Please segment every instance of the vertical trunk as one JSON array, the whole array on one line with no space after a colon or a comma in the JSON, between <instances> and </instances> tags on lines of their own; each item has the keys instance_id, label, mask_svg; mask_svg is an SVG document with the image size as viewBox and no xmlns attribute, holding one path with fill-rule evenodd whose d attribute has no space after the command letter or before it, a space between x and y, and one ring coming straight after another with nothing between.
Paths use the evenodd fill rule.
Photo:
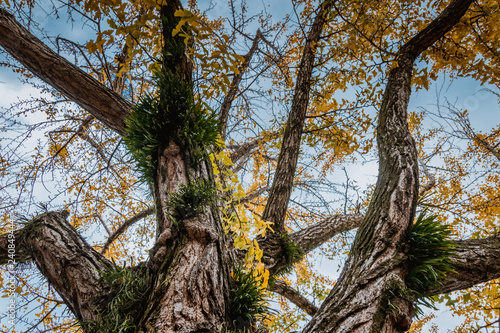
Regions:
<instances>
[{"instance_id":1,"label":"vertical trunk","mask_svg":"<svg viewBox=\"0 0 500 333\"><path fill-rule=\"evenodd\" d=\"M229 281L232 258L228 252L218 210L215 205L205 204L193 211L176 209L172 204L172 197L194 182L212 182L210 161L197 162L197 167L187 166L181 150L172 140L168 148L164 149L159 159L157 184L155 186L157 207L161 233L151 253L156 277L153 283L153 290L149 298L146 312L139 327L145 332L217 332L224 326L228 326L226 315L229 299Z\"/></svg>"},{"instance_id":2,"label":"vertical trunk","mask_svg":"<svg viewBox=\"0 0 500 333\"><path fill-rule=\"evenodd\" d=\"M391 71L379 117L377 132L380 159L379 177L370 207L359 229L346 265L336 285L315 316L303 332L396 332L408 330L411 323L412 306L409 301L397 297L405 287L406 268L404 263L405 249L404 244L408 230L414 217L418 191L418 173L416 148L407 126L407 107L411 90L410 85L413 61L406 59L401 59L398 67Z\"/></svg>"},{"instance_id":3,"label":"vertical trunk","mask_svg":"<svg viewBox=\"0 0 500 333\"><path fill-rule=\"evenodd\" d=\"M191 84L192 65L186 54L186 46L182 38L172 35L172 29L177 25L178 19L174 15L175 10L181 8L181 4L175 1L162 7L161 11L163 22L164 54L161 77L168 78L170 83L159 83L160 97L158 114L166 119L169 124L161 135L168 138L168 143L159 147L153 188L157 210L157 243L150 253L153 263L154 277L152 291L148 299L147 308L138 328L144 332L217 332L225 327L231 327L226 314L229 307L230 276L232 265L232 258L226 246L225 236L216 203L211 196L215 187L210 161L207 157L207 143L197 141L187 136L186 131L194 131L200 115L195 114L205 112L194 105Z\"/></svg>"},{"instance_id":4,"label":"vertical trunk","mask_svg":"<svg viewBox=\"0 0 500 333\"><path fill-rule=\"evenodd\" d=\"M379 153L379 175L374 194L367 213L358 231L347 262L337 283L317 313L305 328L304 332L403 332L410 328L413 312L413 306L404 282L408 269L405 264L406 240L410 226L413 222L418 194L418 174L417 151L407 125L407 108L411 92L411 79L413 63L418 56L453 27L466 12L472 0L453 0L440 15L415 36L402 46L397 56L397 67L390 71L379 115L377 134Z\"/></svg>"}]
</instances>

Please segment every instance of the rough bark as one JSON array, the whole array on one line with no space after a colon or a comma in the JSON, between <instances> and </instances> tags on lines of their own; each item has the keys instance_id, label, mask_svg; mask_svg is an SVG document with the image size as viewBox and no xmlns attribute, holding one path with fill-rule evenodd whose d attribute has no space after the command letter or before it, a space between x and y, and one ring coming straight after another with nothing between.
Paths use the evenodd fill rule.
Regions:
<instances>
[{"instance_id":1,"label":"rough bark","mask_svg":"<svg viewBox=\"0 0 500 333\"><path fill-rule=\"evenodd\" d=\"M321 245L336 235L353 229L358 227L363 219L363 214L349 214L347 215L335 215L325 219L317 224L305 228L297 232L293 233L288 238L298 246L299 246L304 254L309 252Z\"/></svg>"},{"instance_id":2,"label":"rough bark","mask_svg":"<svg viewBox=\"0 0 500 333\"><path fill-rule=\"evenodd\" d=\"M500 278L500 233L484 239L462 240L455 241L457 244L456 253L451 259L453 266L454 273L448 274L440 288L436 290L429 290L429 294L434 294L449 293L454 291L466 289L478 284ZM286 298L300 308L309 315L314 316L319 309L306 298L301 293L280 280L276 280L274 284L268 289ZM330 232L328 225L322 225L326 233ZM357 220L355 222L361 222L361 219ZM352 224L357 227L356 223Z\"/></svg>"},{"instance_id":3,"label":"rough bark","mask_svg":"<svg viewBox=\"0 0 500 333\"><path fill-rule=\"evenodd\" d=\"M310 29L304 48L297 76L292 104L283 136L283 141L279 156L276 170L266 206L263 213L263 219L274 223L273 229L276 235L281 235L284 231L284 223L287 209L291 193L300 150L300 142L308 105L311 86L311 79L316 53L315 45L318 41L324 26L327 21L327 17L332 5L333 1L324 1L320 5L316 16Z\"/></svg>"},{"instance_id":4,"label":"rough bark","mask_svg":"<svg viewBox=\"0 0 500 333\"><path fill-rule=\"evenodd\" d=\"M158 230L156 246L149 252L155 269L155 276L145 312L138 327L144 332L166 333L171 332L217 332L225 327L231 327L226 314L229 307L230 274L232 263L218 209L207 203L193 212L180 213L172 206L171 197L185 186L202 181L213 184L213 176L210 161L206 159L195 160L191 158L188 146L181 147L182 138L172 137L167 147L160 147L153 189L155 199ZM179 50L186 47L181 36L172 36L171 32L179 20L174 15L175 10L181 8L180 2L174 1L161 7L165 51L169 53L163 63L163 71L177 75L186 84L191 83L192 65L185 51ZM165 135L171 135L166 128Z\"/></svg>"},{"instance_id":5,"label":"rough bark","mask_svg":"<svg viewBox=\"0 0 500 333\"><path fill-rule=\"evenodd\" d=\"M123 134L124 121L131 108L131 104L122 97L106 87L76 66L50 49L15 20L13 16L4 9L0 7L0 45L20 63L40 79L47 83L86 110L106 125L118 133Z\"/></svg>"},{"instance_id":6,"label":"rough bark","mask_svg":"<svg viewBox=\"0 0 500 333\"><path fill-rule=\"evenodd\" d=\"M101 272L106 270L111 264L108 260L90 247L87 243L66 220L68 215L67 211L45 213L36 217L26 224L24 228L15 232L16 261L33 260L42 274L59 294L78 320L89 321L95 319L99 309L106 303L106 297L111 289L103 283L97 283L101 276ZM7 251L4 246L7 235L2 235L0 242L0 263L4 265Z\"/></svg>"},{"instance_id":7,"label":"rough bark","mask_svg":"<svg viewBox=\"0 0 500 333\"><path fill-rule=\"evenodd\" d=\"M439 290L429 291L437 294L450 292L467 288L493 279L500 278L500 235L496 235L485 239L463 240L457 241L456 255L451 258L456 272L448 275ZM84 240L65 221L65 213L52 212L38 216L31 221L25 229L17 230L14 234L16 248L15 255L15 262L24 262L34 260L32 256L32 246L33 242L41 244L48 242L50 246L54 246L49 253L56 255L54 251L65 247L66 242L61 244L61 240L79 239L75 243L83 244ZM301 231L291 236L297 239L296 244L301 244L299 235L326 234L334 235L340 231L335 221L347 221L341 229L348 230L351 225L354 229L361 221L361 217L357 215L335 216L313 226L315 232L311 233ZM287 298L301 308L307 313L313 315L318 309L296 290L277 280L270 290ZM8 234L0 235L0 265L8 264ZM85 253L96 254L87 244L82 246L72 246L75 257ZM52 232L57 229L57 233L61 235L56 243L47 240L43 235L47 232ZM41 233L36 231L35 226L42 229L47 228L46 224L50 224L51 228ZM107 288L103 286L101 291L97 290L93 292L96 296L102 291L106 296ZM86 282L97 278L91 274L83 278ZM309 240L314 238L308 238L303 244L311 244ZM97 255L98 260L107 263L102 258ZM55 285L60 285L62 282L51 282ZM106 265L98 269L103 270ZM51 260L44 256L45 260ZM79 312L75 311L75 315Z\"/></svg>"},{"instance_id":8,"label":"rough bark","mask_svg":"<svg viewBox=\"0 0 500 333\"><path fill-rule=\"evenodd\" d=\"M181 150L172 140L169 147L165 148L159 159L158 172L155 189L159 234L156 245L150 252L157 276L153 284L153 291L148 300L148 305L141 323L141 329L145 332L210 332L217 331L226 324L226 309L229 305L228 297L230 270L232 266L232 260L228 252L224 233L217 209L210 206L200 207L200 213L174 217L176 213L169 204L171 195L189 182L195 180L213 181L208 161L199 162L196 167L186 165Z\"/></svg>"},{"instance_id":9,"label":"rough bark","mask_svg":"<svg viewBox=\"0 0 500 333\"><path fill-rule=\"evenodd\" d=\"M500 233L483 239L473 239L456 241L458 245L456 249L456 254L451 259L456 273L450 273L443 282L443 284L436 293L446 293L471 287L477 284L500 278Z\"/></svg>"},{"instance_id":10,"label":"rough bark","mask_svg":"<svg viewBox=\"0 0 500 333\"><path fill-rule=\"evenodd\" d=\"M456 240L457 245L456 253L451 259L455 273L450 273L443 282L443 286L436 290L431 291L436 294L446 293L467 288L493 279L500 278L500 233L485 239ZM336 215L328 218L316 224L289 235L289 239L299 246L304 255L320 246L330 239L339 234L359 227L364 218L362 214L352 214L348 215ZM269 257L266 262L266 268L274 272L280 272L275 267L281 253L278 248L274 253L270 251L265 254Z\"/></svg>"},{"instance_id":11,"label":"rough bark","mask_svg":"<svg viewBox=\"0 0 500 333\"><path fill-rule=\"evenodd\" d=\"M317 313L302 332L396 332L408 330L411 324L413 313L411 301L397 297L397 290L404 289L407 270L404 260L405 254L405 241L410 227L413 221L418 193L418 164L416 146L407 126L407 108L411 92L411 80L413 63L418 55L453 27L463 16L471 1L454 1L430 24L401 48L397 58L397 67L390 71L379 115L377 130L377 139L379 151L379 175L374 194L366 215L358 231L347 262L337 283ZM389 304L395 304L400 310L396 313L390 312Z\"/></svg>"},{"instance_id":12,"label":"rough bark","mask_svg":"<svg viewBox=\"0 0 500 333\"><path fill-rule=\"evenodd\" d=\"M391 71L379 117L379 123L377 128L379 152L379 176L373 197L366 215L358 231L347 262L337 284L303 332L394 332L408 329L406 317L398 321L388 312L388 302L393 300L389 298L391 289L403 283L405 276L405 267L400 262L404 255L402 245L406 238L408 228L413 221L418 191L418 176L416 148L407 126L406 111L411 90L410 86L412 66L412 62L406 62Z\"/></svg>"}]
</instances>

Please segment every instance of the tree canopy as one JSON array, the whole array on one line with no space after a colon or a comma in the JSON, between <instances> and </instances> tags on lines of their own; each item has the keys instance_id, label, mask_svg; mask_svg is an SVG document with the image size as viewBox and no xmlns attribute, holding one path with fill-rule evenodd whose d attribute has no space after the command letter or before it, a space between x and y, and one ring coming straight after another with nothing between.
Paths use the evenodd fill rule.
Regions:
<instances>
[{"instance_id":1,"label":"tree canopy","mask_svg":"<svg viewBox=\"0 0 500 333\"><path fill-rule=\"evenodd\" d=\"M500 193L500 123L480 124L480 107L497 105L500 94L500 9L497 1L295 0L253 4L235 0L220 3L191 0L22 1L0 0L1 69L38 93L1 109L0 166L0 280L7 303L16 295L16 324L10 323L8 311L2 318L2 331L13 332L359 332L438 331L439 320L421 309L437 304L462 317L453 332L500 332ZM412 95L435 91L431 106L418 107ZM318 269L320 259L340 264L338 269ZM457 88L461 83L480 89Z\"/></svg>"}]
</instances>

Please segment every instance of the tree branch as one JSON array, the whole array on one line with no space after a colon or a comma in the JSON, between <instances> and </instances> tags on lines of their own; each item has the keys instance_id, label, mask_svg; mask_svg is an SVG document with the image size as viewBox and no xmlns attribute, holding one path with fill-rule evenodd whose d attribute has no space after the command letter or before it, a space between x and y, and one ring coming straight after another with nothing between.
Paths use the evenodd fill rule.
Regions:
<instances>
[{"instance_id":1,"label":"tree branch","mask_svg":"<svg viewBox=\"0 0 500 333\"><path fill-rule=\"evenodd\" d=\"M312 316L316 313L318 309L315 305L302 295L301 296L300 292L289 286L284 282L280 280L275 280L274 284L268 289L286 298L308 314Z\"/></svg>"},{"instance_id":2,"label":"tree branch","mask_svg":"<svg viewBox=\"0 0 500 333\"><path fill-rule=\"evenodd\" d=\"M9 234L0 234L0 265L12 264L14 260L17 263L22 263L32 260L30 252L26 248L21 240L24 238L21 230L16 230L13 234L13 236L9 237ZM15 248L14 257L9 256L9 244L13 244L11 240L9 243L9 239L14 239Z\"/></svg>"},{"instance_id":3,"label":"tree branch","mask_svg":"<svg viewBox=\"0 0 500 333\"><path fill-rule=\"evenodd\" d=\"M235 164L241 159L249 155L259 144L264 138L260 137L259 138L253 139L250 141L245 142L235 145L231 145L227 146L227 149L232 150L231 155L230 157L232 162Z\"/></svg>"},{"instance_id":4,"label":"tree branch","mask_svg":"<svg viewBox=\"0 0 500 333\"><path fill-rule=\"evenodd\" d=\"M415 214L418 195L418 170L417 151L414 140L408 128L407 110L411 92L411 81L414 62L420 53L451 29L463 16L472 0L453 0L439 16L400 49L396 60L398 66L390 70L378 117L377 138L379 157L379 169L377 183L364 220L360 225L346 263L336 284L321 306L319 310L303 330L304 333L345 331L354 332L396 332L409 330L414 313L412 304L406 299L387 294L386 290L402 283L409 271L404 262L396 260L404 255L404 248ZM387 302L396 303L399 310L395 315L385 309Z\"/></svg>"},{"instance_id":5,"label":"tree branch","mask_svg":"<svg viewBox=\"0 0 500 333\"><path fill-rule=\"evenodd\" d=\"M230 156L231 160L235 165L232 169L233 172L237 172L241 170L245 165L248 161L254 151L259 145L262 142L268 140L272 140L278 137L279 133L277 132L271 132L245 142L233 145L228 145L227 147L231 152Z\"/></svg>"},{"instance_id":6,"label":"tree branch","mask_svg":"<svg viewBox=\"0 0 500 333\"><path fill-rule=\"evenodd\" d=\"M309 227L303 229L290 235L288 238L301 248L304 255L313 250L340 233L348 231L358 227L362 221L364 217L362 214L349 214L347 215L336 215L329 217L318 223Z\"/></svg>"},{"instance_id":7,"label":"tree branch","mask_svg":"<svg viewBox=\"0 0 500 333\"><path fill-rule=\"evenodd\" d=\"M245 196L244 198L240 199L240 204L242 204L251 201L266 192L269 191L270 187L268 186L264 186L266 187L259 188Z\"/></svg>"},{"instance_id":8,"label":"tree branch","mask_svg":"<svg viewBox=\"0 0 500 333\"><path fill-rule=\"evenodd\" d=\"M154 207L149 207L127 220L116 230L112 233L103 246L100 253L105 254L110 245L122 234L132 225L143 218L154 213L155 211Z\"/></svg>"},{"instance_id":9,"label":"tree branch","mask_svg":"<svg viewBox=\"0 0 500 333\"><path fill-rule=\"evenodd\" d=\"M471 287L477 284L500 278L500 233L493 236L482 239L472 239L456 241L458 245L456 255L451 258L456 272L448 275L442 285L439 289L438 293L446 293Z\"/></svg>"},{"instance_id":10,"label":"tree branch","mask_svg":"<svg viewBox=\"0 0 500 333\"><path fill-rule=\"evenodd\" d=\"M275 234L279 236L285 231L284 226L284 222L293 184L300 148L301 136L305 120L308 105L311 86L311 77L316 53L315 46L319 39L324 26L326 22L326 18L332 6L333 1L324 1L320 6L309 32L305 45L297 77L294 95L290 112L285 129L282 146L278 160L278 162L267 204L263 213L263 219L274 223Z\"/></svg>"},{"instance_id":11,"label":"tree branch","mask_svg":"<svg viewBox=\"0 0 500 333\"><path fill-rule=\"evenodd\" d=\"M5 9L0 8L0 45L12 56L41 80L47 83L89 112L106 125L118 133L123 134L124 121L131 108L131 104L122 97L106 87L95 79L53 51L17 22L12 14L8 13Z\"/></svg>"},{"instance_id":12,"label":"tree branch","mask_svg":"<svg viewBox=\"0 0 500 333\"><path fill-rule=\"evenodd\" d=\"M63 211L59 212L50 212L39 215L26 224L24 228L15 232L15 243L16 261L33 260L41 272L62 298L65 303L79 320L92 320L96 318L97 314L110 290L109 286L105 282L96 283L101 277L101 272L106 270L111 264L105 257L95 251L67 221L68 212ZM0 238L0 265L8 262L8 234L2 234Z\"/></svg>"},{"instance_id":13,"label":"tree branch","mask_svg":"<svg viewBox=\"0 0 500 333\"><path fill-rule=\"evenodd\" d=\"M227 122L230 108L236 96L237 91L243 75L248 68L252 57L257 49L260 40L262 36L261 30L257 30L257 32L251 47L249 51L244 57L244 61L238 69L238 73L234 77L232 82L221 106L219 113L219 124L222 138L226 137L227 126Z\"/></svg>"},{"instance_id":14,"label":"tree branch","mask_svg":"<svg viewBox=\"0 0 500 333\"><path fill-rule=\"evenodd\" d=\"M349 215L336 215L328 218L316 224L303 229L297 232L288 235L288 238L284 239L280 237L261 239L258 240L259 246L264 253L262 258L262 262L269 271L271 275L275 275L290 265L283 250L284 241L287 242L291 241L299 248L302 255L306 254L318 247L339 233L348 231L358 227L361 223L363 219L363 215L359 214L351 214Z\"/></svg>"},{"instance_id":15,"label":"tree branch","mask_svg":"<svg viewBox=\"0 0 500 333\"><path fill-rule=\"evenodd\" d=\"M448 275L442 285L436 293L446 293L471 287L480 283L486 282L500 277L500 233L487 238L479 239L457 240L456 254L451 259L456 273L452 273ZM349 215L335 215L307 228L301 230L290 235L288 238L301 248L304 254L306 254L330 239L339 233L348 231L358 227L363 220L364 216L360 214L353 214Z\"/></svg>"},{"instance_id":16,"label":"tree branch","mask_svg":"<svg viewBox=\"0 0 500 333\"><path fill-rule=\"evenodd\" d=\"M435 42L442 37L458 23L474 0L453 0L441 13L441 14L415 36L408 41L400 50L397 54L401 55L406 54L414 59L420 55L424 51Z\"/></svg>"}]
</instances>

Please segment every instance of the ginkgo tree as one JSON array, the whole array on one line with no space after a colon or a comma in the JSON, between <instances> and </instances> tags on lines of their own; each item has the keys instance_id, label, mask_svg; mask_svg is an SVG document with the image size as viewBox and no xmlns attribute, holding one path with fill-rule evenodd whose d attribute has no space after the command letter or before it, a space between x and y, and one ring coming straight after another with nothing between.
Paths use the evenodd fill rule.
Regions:
<instances>
[{"instance_id":1,"label":"ginkgo tree","mask_svg":"<svg viewBox=\"0 0 500 333\"><path fill-rule=\"evenodd\" d=\"M430 128L426 122L427 113L408 112L411 90L426 89L441 75L467 77L498 87L499 5L494 1L453 0L449 1L290 1L291 14L277 21L264 11L255 16L245 2L228 1L228 17L216 17L195 1L64 1L44 2L3 0L0 9L0 45L7 55L3 64L45 93L35 100L22 101L3 113L3 130L7 132L0 154L2 233L0 237L0 264L5 265L1 283L27 301L22 305L37 312L34 322L26 315L28 330L103 332L251 332L290 331L302 326L302 332L389 332L418 331L427 318L410 328L416 314L437 300L446 300L459 315L467 311L485 319L480 323L469 316L463 328L493 327L498 321L498 279L500 275L500 238L498 234L498 128L484 134L473 128L465 111L448 106L450 117L439 119L453 129ZM339 188L331 178L344 162L360 162L360 154L377 153L379 166L377 183L354 201L352 181ZM93 32L90 40L82 41L59 37L41 39L34 13L41 10L57 17L63 12L69 22L81 22ZM338 280L315 273L309 259L316 248L327 256L348 255ZM38 203L33 191L50 182L51 200ZM281 314L266 305L267 291L280 295ZM34 113L43 113L43 121L35 124L20 121ZM31 217L26 215L39 203L46 212ZM286 300L302 311L290 315ZM32 134L43 138L26 148ZM16 333L23 328L6 325L2 328ZM14 271L17 287L6 277ZM68 308L69 315L57 309L61 304ZM354 240L344 234L356 229ZM470 239L457 240L470 233Z\"/></svg>"}]
</instances>

